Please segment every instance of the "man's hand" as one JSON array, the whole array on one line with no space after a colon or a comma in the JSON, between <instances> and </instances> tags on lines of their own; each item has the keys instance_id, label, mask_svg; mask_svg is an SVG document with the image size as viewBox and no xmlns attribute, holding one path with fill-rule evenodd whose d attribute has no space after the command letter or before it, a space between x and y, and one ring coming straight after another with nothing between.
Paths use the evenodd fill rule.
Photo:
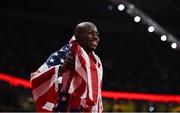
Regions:
<instances>
[{"instance_id":1,"label":"man's hand","mask_svg":"<svg viewBox=\"0 0 180 113\"><path fill-rule=\"evenodd\" d=\"M69 58L65 59L63 66L62 64L63 69L70 69L74 70L75 68L75 59L74 61L73 57L67 57Z\"/></svg>"}]
</instances>

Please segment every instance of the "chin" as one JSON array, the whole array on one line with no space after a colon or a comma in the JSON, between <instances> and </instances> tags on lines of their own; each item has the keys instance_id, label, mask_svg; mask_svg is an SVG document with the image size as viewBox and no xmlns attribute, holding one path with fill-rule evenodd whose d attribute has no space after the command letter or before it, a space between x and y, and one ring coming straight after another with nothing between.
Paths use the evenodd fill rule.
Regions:
<instances>
[{"instance_id":1,"label":"chin","mask_svg":"<svg viewBox=\"0 0 180 113\"><path fill-rule=\"evenodd\" d=\"M89 49L87 50L92 51L96 50L97 46L89 46Z\"/></svg>"},{"instance_id":2,"label":"chin","mask_svg":"<svg viewBox=\"0 0 180 113\"><path fill-rule=\"evenodd\" d=\"M96 47L94 47L89 49L92 51L96 50Z\"/></svg>"}]
</instances>

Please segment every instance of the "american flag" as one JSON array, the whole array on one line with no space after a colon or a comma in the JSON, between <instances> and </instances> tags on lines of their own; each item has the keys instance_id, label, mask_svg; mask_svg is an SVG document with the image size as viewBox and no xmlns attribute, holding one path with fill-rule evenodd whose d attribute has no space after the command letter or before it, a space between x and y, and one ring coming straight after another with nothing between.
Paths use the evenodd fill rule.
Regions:
<instances>
[{"instance_id":1,"label":"american flag","mask_svg":"<svg viewBox=\"0 0 180 113\"><path fill-rule=\"evenodd\" d=\"M69 84L68 92L69 94L78 95L79 98L81 98L81 106L85 108L87 107L91 107L91 112L102 112L103 110L101 92L102 74L102 65L100 60L98 56L93 52L92 52L88 55L80 45L76 41L74 35L73 37L69 43L69 44L63 47L58 51L53 53L47 60L36 72L32 73L30 81L31 81L32 87L32 92L36 107L37 111L40 112L53 112L54 108L57 106L58 94L58 90L62 90L64 88L58 87L58 84L64 83L61 81L65 81L65 77L61 76L59 77L58 73L62 66L66 58L67 58L71 55L73 55L75 60L75 66L76 76L73 76Z\"/></svg>"}]
</instances>

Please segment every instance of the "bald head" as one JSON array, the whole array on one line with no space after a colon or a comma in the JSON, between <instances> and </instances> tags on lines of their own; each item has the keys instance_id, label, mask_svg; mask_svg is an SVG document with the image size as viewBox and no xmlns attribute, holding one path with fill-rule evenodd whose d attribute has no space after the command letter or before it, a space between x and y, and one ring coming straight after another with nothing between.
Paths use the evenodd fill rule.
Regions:
<instances>
[{"instance_id":1,"label":"bald head","mask_svg":"<svg viewBox=\"0 0 180 113\"><path fill-rule=\"evenodd\" d=\"M83 22L81 23L80 23L76 26L75 31L75 36L77 40L81 47L82 46L85 50L87 52L89 52L95 50L97 48L99 41L99 35L96 25L91 22Z\"/></svg>"},{"instance_id":2,"label":"bald head","mask_svg":"<svg viewBox=\"0 0 180 113\"><path fill-rule=\"evenodd\" d=\"M76 27L75 29L75 33L80 32L84 30L89 28L90 29L92 27L96 27L95 24L94 24L91 22L81 22L83 23L79 23Z\"/></svg>"}]
</instances>

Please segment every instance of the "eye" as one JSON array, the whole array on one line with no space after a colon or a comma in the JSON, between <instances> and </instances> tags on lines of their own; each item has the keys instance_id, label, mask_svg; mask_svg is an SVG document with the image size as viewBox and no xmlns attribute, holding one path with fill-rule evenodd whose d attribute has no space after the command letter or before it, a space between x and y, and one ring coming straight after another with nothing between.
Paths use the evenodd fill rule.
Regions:
<instances>
[{"instance_id":1,"label":"eye","mask_svg":"<svg viewBox=\"0 0 180 113\"><path fill-rule=\"evenodd\" d=\"M87 33L90 35L93 35L93 32L91 31Z\"/></svg>"},{"instance_id":2,"label":"eye","mask_svg":"<svg viewBox=\"0 0 180 113\"><path fill-rule=\"evenodd\" d=\"M95 31L89 31L88 34L91 35L95 35L99 36L99 33Z\"/></svg>"},{"instance_id":3,"label":"eye","mask_svg":"<svg viewBox=\"0 0 180 113\"><path fill-rule=\"evenodd\" d=\"M99 34L100 33L96 32L96 35L99 36Z\"/></svg>"}]
</instances>

